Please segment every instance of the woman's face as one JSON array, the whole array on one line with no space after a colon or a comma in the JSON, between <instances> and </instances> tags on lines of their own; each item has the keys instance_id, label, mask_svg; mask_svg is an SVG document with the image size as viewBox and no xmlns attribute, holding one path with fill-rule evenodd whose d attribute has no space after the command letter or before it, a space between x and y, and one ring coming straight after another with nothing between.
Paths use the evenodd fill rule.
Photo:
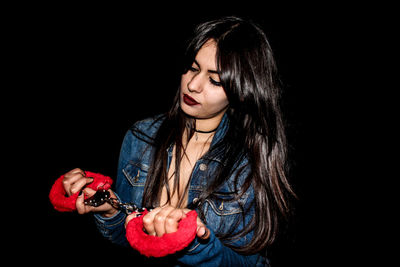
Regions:
<instances>
[{"instance_id":1,"label":"woman's face","mask_svg":"<svg viewBox=\"0 0 400 267\"><path fill-rule=\"evenodd\" d=\"M223 114L228 105L228 100L225 92L220 83L220 79L217 72L216 57L216 46L215 41L209 39L198 52L192 65L187 72L181 76L180 103L181 109L188 115L200 119L206 119L215 117Z\"/></svg>"}]
</instances>

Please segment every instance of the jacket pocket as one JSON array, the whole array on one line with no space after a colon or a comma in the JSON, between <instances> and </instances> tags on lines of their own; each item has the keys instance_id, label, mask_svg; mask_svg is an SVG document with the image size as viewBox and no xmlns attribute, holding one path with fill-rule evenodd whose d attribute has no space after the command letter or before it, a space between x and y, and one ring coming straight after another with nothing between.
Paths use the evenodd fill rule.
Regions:
<instances>
[{"instance_id":1,"label":"jacket pocket","mask_svg":"<svg viewBox=\"0 0 400 267\"><path fill-rule=\"evenodd\" d=\"M240 202L236 200L232 200L232 197L222 196L215 197L206 199L203 208L207 226L211 229L218 234L223 234L235 232L243 228L243 225L242 225L244 213L241 207L242 206Z\"/></svg>"},{"instance_id":2,"label":"jacket pocket","mask_svg":"<svg viewBox=\"0 0 400 267\"><path fill-rule=\"evenodd\" d=\"M122 171L128 181L132 186L136 186L143 187L145 184L148 171L149 167L148 165L142 163L138 163L133 161L129 161L127 165Z\"/></svg>"},{"instance_id":3,"label":"jacket pocket","mask_svg":"<svg viewBox=\"0 0 400 267\"><path fill-rule=\"evenodd\" d=\"M236 200L232 200L232 198L227 196L220 195L216 195L216 197L212 199L207 199L205 200L209 205L212 211L218 216L226 216L231 215L238 214L242 212L242 209L240 203Z\"/></svg>"}]
</instances>

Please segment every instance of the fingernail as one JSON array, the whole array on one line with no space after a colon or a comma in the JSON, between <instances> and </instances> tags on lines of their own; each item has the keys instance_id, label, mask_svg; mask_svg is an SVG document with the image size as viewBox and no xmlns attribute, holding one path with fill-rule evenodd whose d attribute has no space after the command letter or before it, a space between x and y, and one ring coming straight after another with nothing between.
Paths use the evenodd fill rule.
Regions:
<instances>
[{"instance_id":1,"label":"fingernail","mask_svg":"<svg viewBox=\"0 0 400 267\"><path fill-rule=\"evenodd\" d=\"M204 232L205 231L203 235L202 234L201 239L207 239L209 237L210 233L208 229L206 228L204 228Z\"/></svg>"}]
</instances>

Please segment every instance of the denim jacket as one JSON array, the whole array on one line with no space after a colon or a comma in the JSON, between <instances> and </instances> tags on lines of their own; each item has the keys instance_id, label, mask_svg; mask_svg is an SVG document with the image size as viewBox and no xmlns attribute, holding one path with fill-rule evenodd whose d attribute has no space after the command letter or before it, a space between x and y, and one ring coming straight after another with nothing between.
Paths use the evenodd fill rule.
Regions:
<instances>
[{"instance_id":1,"label":"denim jacket","mask_svg":"<svg viewBox=\"0 0 400 267\"><path fill-rule=\"evenodd\" d=\"M240 205L246 206L255 197L251 186L239 201L224 201L223 197L212 200L207 200L200 206L206 217L207 226L211 233L209 238L205 242L197 238L183 251L175 254L176 265L211 266L269 266L268 260L258 254L252 255L241 255L225 245L215 234L220 233L227 233L234 227L233 232L239 231L244 226L242 222L237 226L235 222L242 219ZM151 142L163 120L161 116L152 118L137 122L126 134L121 148L115 187L115 193L121 202L132 202L141 207L145 183L152 157L153 149ZM207 182L221 163L219 152L215 153L207 153L197 161L194 167L190 181L188 196L188 203L194 203ZM102 234L113 242L122 245L129 245L126 239L124 224L126 216L123 212L119 212L109 219L97 214L95 214L96 225ZM225 114L220 124L211 143L210 150L224 136L228 126L228 119ZM234 175L218 191L222 196L228 192L232 192ZM237 245L242 245L251 240L253 232L251 232L230 244ZM244 224L248 223L254 215L254 209L250 208L244 220ZM171 161L173 146L171 145L168 155L168 167ZM243 162L237 162L238 166L248 163L245 159ZM243 178L246 172L242 172L238 179Z\"/></svg>"}]
</instances>

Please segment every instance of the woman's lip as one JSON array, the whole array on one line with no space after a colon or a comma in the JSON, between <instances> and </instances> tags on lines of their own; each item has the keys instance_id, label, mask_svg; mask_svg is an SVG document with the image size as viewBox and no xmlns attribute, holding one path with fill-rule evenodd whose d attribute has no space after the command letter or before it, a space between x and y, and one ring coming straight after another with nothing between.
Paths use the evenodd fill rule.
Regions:
<instances>
[{"instance_id":1,"label":"woman's lip","mask_svg":"<svg viewBox=\"0 0 400 267\"><path fill-rule=\"evenodd\" d=\"M191 106L199 104L197 101L188 95L186 94L183 95L183 100L186 104Z\"/></svg>"}]
</instances>

